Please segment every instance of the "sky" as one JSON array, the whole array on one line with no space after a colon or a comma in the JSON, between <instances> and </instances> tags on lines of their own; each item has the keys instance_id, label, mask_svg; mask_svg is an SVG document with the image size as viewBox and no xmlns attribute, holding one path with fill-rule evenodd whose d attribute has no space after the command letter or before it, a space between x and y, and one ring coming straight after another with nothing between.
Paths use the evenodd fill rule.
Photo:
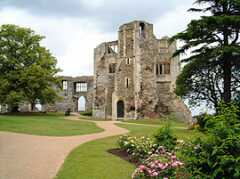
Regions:
<instances>
[{"instance_id":1,"label":"sky","mask_svg":"<svg viewBox=\"0 0 240 179\"><path fill-rule=\"evenodd\" d=\"M84 75L93 75L93 51L96 46L103 42L117 40L118 31L118 27L123 24L135 20L143 20L154 24L154 32L157 38L165 36L171 36L184 30L192 19L200 18L198 14L187 12L188 9L193 6L194 0L119 0L0 0L0 25L5 24L14 24L25 27L29 27L38 34L45 36L42 44L47 47L58 60L57 66L62 69L61 75L77 76Z\"/></svg>"},{"instance_id":2,"label":"sky","mask_svg":"<svg viewBox=\"0 0 240 179\"><path fill-rule=\"evenodd\" d=\"M117 40L118 27L122 24L135 20L144 20L154 24L154 32L158 38L165 36L171 36L185 29L190 20L198 17L198 14L186 12L193 5L194 0L186 0L182 1L178 0L118 0L120 1L112 0L30 0L0 0L0 25L5 24L15 24L33 29L37 33L46 37L43 41L43 45L47 47L58 60L58 65L62 70L61 75L68 75L72 76L89 75L93 75L93 51L96 46L103 42Z\"/></svg>"}]
</instances>

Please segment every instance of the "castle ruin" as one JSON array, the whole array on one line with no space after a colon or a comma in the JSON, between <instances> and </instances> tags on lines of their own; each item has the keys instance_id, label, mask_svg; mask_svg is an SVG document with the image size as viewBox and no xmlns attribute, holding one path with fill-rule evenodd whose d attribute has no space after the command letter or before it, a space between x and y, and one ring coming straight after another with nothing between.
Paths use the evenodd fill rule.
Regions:
<instances>
[{"instance_id":1,"label":"castle ruin","mask_svg":"<svg viewBox=\"0 0 240 179\"><path fill-rule=\"evenodd\" d=\"M70 77L63 77L62 88L58 95L63 96L63 100L57 102L53 105L43 105L45 111L66 111L68 108L75 112L80 111L92 111L93 118L112 119L129 119L158 118L170 114L174 114L178 119L191 120L191 113L185 104L174 93L176 79L180 72L180 61L179 57L172 58L173 53L176 51L176 43L169 44L168 38L157 39L153 32L153 25L143 21L134 21L120 26L118 33L118 40L110 42L106 42L101 44L94 49L94 76ZM80 107L83 102L84 108Z\"/></svg>"},{"instance_id":2,"label":"castle ruin","mask_svg":"<svg viewBox=\"0 0 240 179\"><path fill-rule=\"evenodd\" d=\"M120 26L117 41L108 42L100 44L94 51L94 73L93 106L93 116L97 118L118 119L120 118L129 119L154 118L163 116L169 114L175 114L178 118L189 119L191 118L191 114L189 110L186 106L174 93L176 79L180 72L180 61L179 57L172 58L173 53L176 51L176 43L169 44L167 36L161 39L157 39L153 32L153 25L142 21L134 21Z\"/></svg>"}]
</instances>

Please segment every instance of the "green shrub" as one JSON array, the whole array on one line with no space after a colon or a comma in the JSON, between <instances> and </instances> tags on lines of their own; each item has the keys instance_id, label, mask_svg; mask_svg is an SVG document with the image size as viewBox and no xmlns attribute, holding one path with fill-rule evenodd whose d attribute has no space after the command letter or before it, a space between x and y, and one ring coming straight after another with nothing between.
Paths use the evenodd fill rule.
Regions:
<instances>
[{"instance_id":1,"label":"green shrub","mask_svg":"<svg viewBox=\"0 0 240 179\"><path fill-rule=\"evenodd\" d=\"M197 129L201 131L204 131L205 130L205 126L207 122L208 116L207 118L208 115L204 113L205 114L200 114L200 115L193 117L196 118L197 122L196 120L196 123L198 127Z\"/></svg>"},{"instance_id":2,"label":"green shrub","mask_svg":"<svg viewBox=\"0 0 240 179\"><path fill-rule=\"evenodd\" d=\"M182 153L184 157L187 169L191 173L194 178L209 178L213 179L224 178L229 178L234 179L240 178L240 122L237 113L239 112L236 106L232 105L228 106L222 105L219 111L219 114L215 116L208 116L207 122L205 127L207 131L206 137L197 139L185 147Z\"/></svg>"},{"instance_id":3,"label":"green shrub","mask_svg":"<svg viewBox=\"0 0 240 179\"><path fill-rule=\"evenodd\" d=\"M168 150L173 150L176 146L177 142L177 138L174 136L173 135L169 124L166 124L164 127L160 128L154 136L155 140L155 143L159 146L163 146Z\"/></svg>"},{"instance_id":4,"label":"green shrub","mask_svg":"<svg viewBox=\"0 0 240 179\"><path fill-rule=\"evenodd\" d=\"M84 112L80 112L81 115L86 116L92 116L92 111L88 111Z\"/></svg>"},{"instance_id":5,"label":"green shrub","mask_svg":"<svg viewBox=\"0 0 240 179\"><path fill-rule=\"evenodd\" d=\"M71 109L69 107L65 112L65 116L70 116L71 112Z\"/></svg>"}]
</instances>

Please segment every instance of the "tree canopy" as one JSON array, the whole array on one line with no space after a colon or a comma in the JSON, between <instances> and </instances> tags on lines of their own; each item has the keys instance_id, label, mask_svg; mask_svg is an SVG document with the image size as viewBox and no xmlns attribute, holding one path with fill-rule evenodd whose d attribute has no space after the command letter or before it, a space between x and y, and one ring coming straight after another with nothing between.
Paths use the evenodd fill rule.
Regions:
<instances>
[{"instance_id":1,"label":"tree canopy","mask_svg":"<svg viewBox=\"0 0 240 179\"><path fill-rule=\"evenodd\" d=\"M191 21L185 31L179 33L172 38L172 40L181 40L185 44L173 55L178 55L184 53L189 50L192 54L183 60L186 64L181 75L179 77L177 81L177 86L176 93L181 96L187 98L194 103L199 103L200 101L204 101L216 108L218 103L222 100L226 103L231 102L235 97L239 95L240 89L240 44L239 40L240 26L240 0L197 0L195 3L203 8L193 8L188 11L206 13L208 15L202 15L200 19Z\"/></svg>"},{"instance_id":2,"label":"tree canopy","mask_svg":"<svg viewBox=\"0 0 240 179\"><path fill-rule=\"evenodd\" d=\"M35 32L28 28L24 28L14 25L2 25L0 28L0 79L1 83L0 88L0 104L8 104L12 110L17 108L17 107L21 102L28 101L31 105L33 110L33 108L38 101L42 104L54 102L58 97L55 88L59 83L59 79L55 76L60 70L56 66L57 62L55 57L46 48L41 45L41 42L45 37L35 34Z\"/></svg>"}]
</instances>

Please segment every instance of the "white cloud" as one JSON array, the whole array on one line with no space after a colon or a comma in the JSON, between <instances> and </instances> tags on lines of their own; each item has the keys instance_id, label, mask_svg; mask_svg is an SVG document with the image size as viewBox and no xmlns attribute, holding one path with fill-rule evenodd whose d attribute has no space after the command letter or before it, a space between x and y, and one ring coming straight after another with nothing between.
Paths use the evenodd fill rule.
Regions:
<instances>
[{"instance_id":1,"label":"white cloud","mask_svg":"<svg viewBox=\"0 0 240 179\"><path fill-rule=\"evenodd\" d=\"M156 35L160 37L163 36L172 36L179 32L180 32L186 29L188 23L193 19L197 19L201 16L197 13L187 12L187 11L191 6L191 4L187 4L187 5L178 6L174 9L173 10L166 13L159 17L159 18L154 25L155 25L155 31Z\"/></svg>"},{"instance_id":2,"label":"white cloud","mask_svg":"<svg viewBox=\"0 0 240 179\"><path fill-rule=\"evenodd\" d=\"M15 9L5 9L0 12L0 24L16 24L20 26L30 27L32 29L37 33L46 36L46 39L44 39L43 44L56 56L58 61L58 66L64 71L60 74L73 76L82 75L93 75L93 49L100 43L113 40L117 38L116 36L117 34L108 33L104 33L100 31L97 27L98 24L89 22L85 19L69 18L63 18L59 19L55 17L48 18L46 17L33 16L27 12Z\"/></svg>"},{"instance_id":3,"label":"white cloud","mask_svg":"<svg viewBox=\"0 0 240 179\"><path fill-rule=\"evenodd\" d=\"M60 74L73 76L82 75L89 75L93 74L93 50L100 43L117 39L117 27L115 27L111 30L106 32L102 31L101 24L96 21L90 20L86 18L46 16L40 16L34 15L26 11L14 8L4 8L0 13L0 24L10 23L31 28L39 34L46 36L43 43L58 59L58 66L64 71ZM190 9L190 4L184 6L180 6L175 9L160 16L154 24L155 34L159 37L167 35L171 36L185 29L187 24L189 23L192 18L196 18L199 16L186 12L189 7ZM101 6L106 0L95 0L90 2L85 0L81 1L87 6L96 7Z\"/></svg>"}]
</instances>

